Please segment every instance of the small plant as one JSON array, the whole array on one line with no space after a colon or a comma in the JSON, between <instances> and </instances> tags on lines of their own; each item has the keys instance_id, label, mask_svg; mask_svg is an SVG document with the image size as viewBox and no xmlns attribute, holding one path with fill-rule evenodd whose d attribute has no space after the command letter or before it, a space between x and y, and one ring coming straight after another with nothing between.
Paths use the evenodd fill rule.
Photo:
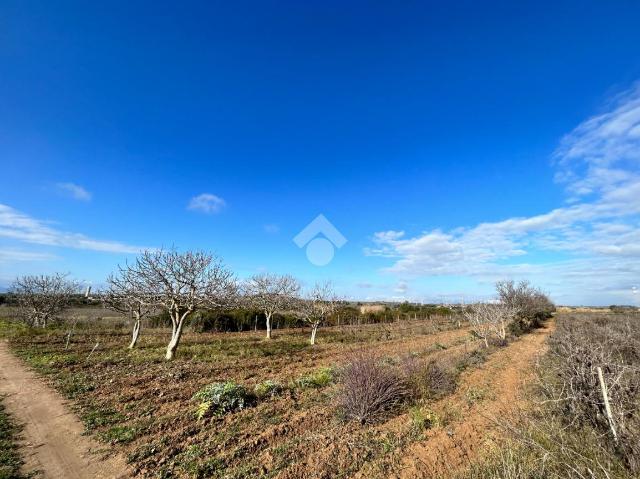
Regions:
<instances>
[{"instance_id":1,"label":"small plant","mask_svg":"<svg viewBox=\"0 0 640 479\"><path fill-rule=\"evenodd\" d=\"M345 418L356 420L362 424L374 422L386 416L400 405L408 397L408 391L404 379L396 367L386 365L378 359L367 355L354 357L344 369L341 376L342 382L342 389L339 399Z\"/></svg>"},{"instance_id":2,"label":"small plant","mask_svg":"<svg viewBox=\"0 0 640 479\"><path fill-rule=\"evenodd\" d=\"M135 439L137 433L136 429L131 427L125 426L114 426L104 432L99 433L99 437L104 441L112 444L119 443L128 443Z\"/></svg>"},{"instance_id":3,"label":"small plant","mask_svg":"<svg viewBox=\"0 0 640 479\"><path fill-rule=\"evenodd\" d=\"M209 415L220 416L230 412L243 409L249 405L250 401L250 397L244 386L238 384L232 381L214 383L206 386L194 395L194 399L201 401L196 410L196 415L199 420Z\"/></svg>"},{"instance_id":4,"label":"small plant","mask_svg":"<svg viewBox=\"0 0 640 479\"><path fill-rule=\"evenodd\" d=\"M420 433L425 430L430 428L440 426L441 421L438 415L434 412L428 409L424 409L417 406L415 406L410 409L409 414L413 428L416 432Z\"/></svg>"},{"instance_id":5,"label":"small plant","mask_svg":"<svg viewBox=\"0 0 640 479\"><path fill-rule=\"evenodd\" d=\"M281 393L283 389L282 385L277 382L271 380L267 380L257 384L254 388L254 393L256 397L262 399L262 398L273 397Z\"/></svg>"},{"instance_id":6,"label":"small plant","mask_svg":"<svg viewBox=\"0 0 640 479\"><path fill-rule=\"evenodd\" d=\"M334 379L334 372L333 368L329 367L323 367L307 375L301 377L295 381L295 385L300 388L304 389L309 388L318 388L326 386L331 383Z\"/></svg>"},{"instance_id":7,"label":"small plant","mask_svg":"<svg viewBox=\"0 0 640 479\"><path fill-rule=\"evenodd\" d=\"M486 396L486 392L483 389L475 387L470 387L466 392L466 397L467 401L470 405L477 402L484 400Z\"/></svg>"}]
</instances>

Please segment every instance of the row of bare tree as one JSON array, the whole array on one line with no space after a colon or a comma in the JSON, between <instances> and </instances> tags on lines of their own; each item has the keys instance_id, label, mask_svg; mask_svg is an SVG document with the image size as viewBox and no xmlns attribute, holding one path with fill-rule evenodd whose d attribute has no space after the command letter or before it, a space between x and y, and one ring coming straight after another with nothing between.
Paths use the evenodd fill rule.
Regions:
<instances>
[{"instance_id":1,"label":"row of bare tree","mask_svg":"<svg viewBox=\"0 0 640 479\"><path fill-rule=\"evenodd\" d=\"M135 347L140 334L142 320L148 315L165 311L171 319L172 332L165 356L168 361L174 358L181 338L185 322L190 315L200 309L222 309L245 306L262 311L266 317L267 339L272 338L272 319L275 313L292 312L311 327L310 343L314 346L318 328L336 311L339 301L330 282L318 283L303 295L300 281L288 275L259 274L241 282L223 264L221 260L212 254L199 251L153 250L143 252L132 262L119 267L107 280L107 288L97 294L105 306L122 314L130 316L133 321L133 331L129 348ZM67 279L65 275L57 274L50 276L24 276L16 280L11 291L16 298L26 321L32 326L46 327L47 323L69 305L71 298L79 292L78 284Z\"/></svg>"}]
</instances>

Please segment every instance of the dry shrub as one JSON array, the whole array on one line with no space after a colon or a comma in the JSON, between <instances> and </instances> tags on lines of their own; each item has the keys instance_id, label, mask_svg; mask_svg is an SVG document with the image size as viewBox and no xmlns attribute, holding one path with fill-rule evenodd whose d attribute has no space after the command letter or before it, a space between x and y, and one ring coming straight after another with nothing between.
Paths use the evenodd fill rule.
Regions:
<instances>
[{"instance_id":1,"label":"dry shrub","mask_svg":"<svg viewBox=\"0 0 640 479\"><path fill-rule=\"evenodd\" d=\"M590 427L599 432L611 451L623 458L631 471L640 472L640 323L637 317L614 315L600 316L586 315L576 315L560 319L555 332L550 339L550 358L543 373L541 382L546 399L557 406L559 413L573 427ZM597 367L602 368L612 411L614 423L620 440L614 441L605 412L604 403L597 373Z\"/></svg>"},{"instance_id":2,"label":"dry shrub","mask_svg":"<svg viewBox=\"0 0 640 479\"><path fill-rule=\"evenodd\" d=\"M434 359L426 362L413 356L405 356L400 360L399 367L402 375L414 399L428 398L433 399L439 398L448 395L455 391L457 384L457 377L459 373L453 361L449 358L444 358Z\"/></svg>"},{"instance_id":3,"label":"dry shrub","mask_svg":"<svg viewBox=\"0 0 640 479\"><path fill-rule=\"evenodd\" d=\"M342 388L338 398L341 409L346 419L355 420L362 424L374 422L383 419L400 406L407 398L409 392L404 378L397 367L385 363L381 360L370 355L362 354L353 357L342 371L341 378Z\"/></svg>"},{"instance_id":4,"label":"dry shrub","mask_svg":"<svg viewBox=\"0 0 640 479\"><path fill-rule=\"evenodd\" d=\"M426 384L430 397L437 398L451 394L455 391L457 384L457 373L454 367L447 362L434 360L428 363L424 371L424 375Z\"/></svg>"}]
</instances>

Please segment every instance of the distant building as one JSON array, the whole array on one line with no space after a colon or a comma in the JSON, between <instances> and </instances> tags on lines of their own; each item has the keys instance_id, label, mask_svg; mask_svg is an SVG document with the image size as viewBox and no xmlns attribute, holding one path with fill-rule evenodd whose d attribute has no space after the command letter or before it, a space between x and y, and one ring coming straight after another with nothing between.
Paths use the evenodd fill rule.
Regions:
<instances>
[{"instance_id":1,"label":"distant building","mask_svg":"<svg viewBox=\"0 0 640 479\"><path fill-rule=\"evenodd\" d=\"M360 314L375 313L383 312L386 310L386 306L381 304L370 304L368 305L364 305L360 306Z\"/></svg>"}]
</instances>

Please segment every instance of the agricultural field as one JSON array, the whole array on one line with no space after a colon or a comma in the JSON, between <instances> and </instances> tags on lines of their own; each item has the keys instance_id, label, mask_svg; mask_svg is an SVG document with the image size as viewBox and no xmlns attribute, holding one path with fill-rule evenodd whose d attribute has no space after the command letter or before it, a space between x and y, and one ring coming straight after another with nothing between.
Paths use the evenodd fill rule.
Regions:
<instances>
[{"instance_id":1,"label":"agricultural field","mask_svg":"<svg viewBox=\"0 0 640 479\"><path fill-rule=\"evenodd\" d=\"M507 345L491 344L488 349L472 334L470 325L459 317L434 317L429 320L408 320L387 324L321 328L317 345L309 346L307 329L277 329L272 340L265 340L263 330L238 333L184 333L178 357L169 363L162 358L168 332L165 328L145 328L135 349L128 350L129 327L124 320L82 321L45 329L16 328L13 323L3 323L10 349L65 397L88 431L102 446L102 455L117 454L125 458L131 475L141 477L277 477L281 478L380 477L423 477L425 473L447 475L464 467L497 430L490 417L498 417L519 401L522 382L528 377L532 363L543 350L545 338L554 326L553 320L528 335L510 338ZM353 364L365 369L373 367L386 371L394 382L400 381L406 386L380 414L357 414L345 407L345 401L358 401L358 397L344 397L345 384L354 377ZM213 383L227 389L219 409L213 404L203 410L207 397L201 394ZM99 318L100 310L85 310L86 318ZM71 315L77 320L82 309Z\"/></svg>"},{"instance_id":2,"label":"agricultural field","mask_svg":"<svg viewBox=\"0 0 640 479\"><path fill-rule=\"evenodd\" d=\"M30 476L42 470L46 477L148 478L278 478L282 479L472 477L632 477L640 471L640 395L638 310L632 307L557 310L546 294L526 281L497 281L496 300L450 306L404 303L380 305L375 312L337 298L330 283L317 284L303 295L298 281L291 276L257 275L239 283L207 254L171 251L149 252L108 280L111 288L94 294L77 294L78 286L63 275L20 277L0 310L0 358L6 422L11 433L7 468ZM24 422L23 439L17 439L18 423L11 415Z\"/></svg>"}]
</instances>

